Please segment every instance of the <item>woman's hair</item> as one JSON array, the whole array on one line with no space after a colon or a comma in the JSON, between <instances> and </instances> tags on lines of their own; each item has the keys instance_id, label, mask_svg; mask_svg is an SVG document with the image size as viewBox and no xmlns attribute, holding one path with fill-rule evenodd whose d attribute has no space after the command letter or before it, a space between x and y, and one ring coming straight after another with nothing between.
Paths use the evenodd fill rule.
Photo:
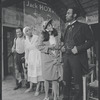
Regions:
<instances>
[{"instance_id":1,"label":"woman's hair","mask_svg":"<svg viewBox=\"0 0 100 100\"><path fill-rule=\"evenodd\" d=\"M23 28L23 32L26 37L26 34L27 36L26 31L31 27L27 26Z\"/></svg>"},{"instance_id":2,"label":"woman's hair","mask_svg":"<svg viewBox=\"0 0 100 100\"><path fill-rule=\"evenodd\" d=\"M46 31L42 31L43 39L43 41L48 41L49 39L49 33Z\"/></svg>"},{"instance_id":3,"label":"woman's hair","mask_svg":"<svg viewBox=\"0 0 100 100\"><path fill-rule=\"evenodd\" d=\"M53 30L51 34L51 35L58 36L58 33L56 29L54 27Z\"/></svg>"},{"instance_id":4,"label":"woman's hair","mask_svg":"<svg viewBox=\"0 0 100 100\"><path fill-rule=\"evenodd\" d=\"M48 41L49 39L49 35L48 31L44 30L46 31L42 31L42 36L43 34L44 41ZM57 37L58 35L57 31L54 27L53 30L51 34L52 36L53 34L55 38L56 35Z\"/></svg>"}]
</instances>

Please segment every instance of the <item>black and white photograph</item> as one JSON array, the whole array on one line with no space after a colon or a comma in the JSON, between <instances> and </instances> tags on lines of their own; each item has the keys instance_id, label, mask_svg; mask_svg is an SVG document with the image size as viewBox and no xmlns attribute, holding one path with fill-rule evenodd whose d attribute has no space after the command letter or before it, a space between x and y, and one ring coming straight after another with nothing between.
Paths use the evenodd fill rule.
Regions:
<instances>
[{"instance_id":1,"label":"black and white photograph","mask_svg":"<svg viewBox=\"0 0 100 100\"><path fill-rule=\"evenodd\" d=\"M1 90L0 95L0 100L99 100L99 82L100 74L99 70L100 64L100 40L99 36L100 32L100 0L1 0L0 6L1 10L0 19L1 26L0 39L1 59L0 64L1 62L1 72L0 76L1 81L0 86Z\"/></svg>"}]
</instances>

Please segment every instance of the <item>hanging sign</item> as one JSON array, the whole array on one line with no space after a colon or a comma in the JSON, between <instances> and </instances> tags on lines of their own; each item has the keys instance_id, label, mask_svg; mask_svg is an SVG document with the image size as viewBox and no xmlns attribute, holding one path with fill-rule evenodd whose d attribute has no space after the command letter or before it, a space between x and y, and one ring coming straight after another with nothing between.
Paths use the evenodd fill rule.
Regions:
<instances>
[{"instance_id":1,"label":"hanging sign","mask_svg":"<svg viewBox=\"0 0 100 100\"><path fill-rule=\"evenodd\" d=\"M27 0L26 2L25 0L25 5L24 12L25 10L24 15L24 26L28 26L26 25L34 27L40 32L41 32L42 26L41 28L43 21L50 19L53 19L53 24L55 28L56 28L59 33L60 29L60 19L52 9L45 3L38 1L31 0Z\"/></svg>"}]
</instances>

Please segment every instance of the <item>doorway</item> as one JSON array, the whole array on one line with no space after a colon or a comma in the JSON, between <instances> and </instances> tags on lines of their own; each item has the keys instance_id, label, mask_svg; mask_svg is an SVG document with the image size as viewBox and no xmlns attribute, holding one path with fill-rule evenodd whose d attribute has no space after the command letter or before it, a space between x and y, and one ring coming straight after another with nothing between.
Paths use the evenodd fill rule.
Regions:
<instances>
[{"instance_id":1,"label":"doorway","mask_svg":"<svg viewBox=\"0 0 100 100\"><path fill-rule=\"evenodd\" d=\"M15 31L14 33L15 28L7 27L4 26L3 29L3 49L4 53L3 56L4 60L3 58L4 66L4 79L7 75L11 74L10 68L12 67L14 62L12 61L14 61L13 56L11 50L13 43L13 42L15 35Z\"/></svg>"}]
</instances>

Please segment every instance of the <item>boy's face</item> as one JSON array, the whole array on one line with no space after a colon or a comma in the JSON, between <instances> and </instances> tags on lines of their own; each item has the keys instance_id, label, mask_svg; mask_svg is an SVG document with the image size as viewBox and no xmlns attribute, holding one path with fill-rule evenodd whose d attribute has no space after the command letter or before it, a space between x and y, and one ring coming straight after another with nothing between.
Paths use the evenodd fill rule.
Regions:
<instances>
[{"instance_id":1,"label":"boy's face","mask_svg":"<svg viewBox=\"0 0 100 100\"><path fill-rule=\"evenodd\" d=\"M23 33L22 33L21 29L16 29L16 33L17 37L22 37Z\"/></svg>"}]
</instances>

